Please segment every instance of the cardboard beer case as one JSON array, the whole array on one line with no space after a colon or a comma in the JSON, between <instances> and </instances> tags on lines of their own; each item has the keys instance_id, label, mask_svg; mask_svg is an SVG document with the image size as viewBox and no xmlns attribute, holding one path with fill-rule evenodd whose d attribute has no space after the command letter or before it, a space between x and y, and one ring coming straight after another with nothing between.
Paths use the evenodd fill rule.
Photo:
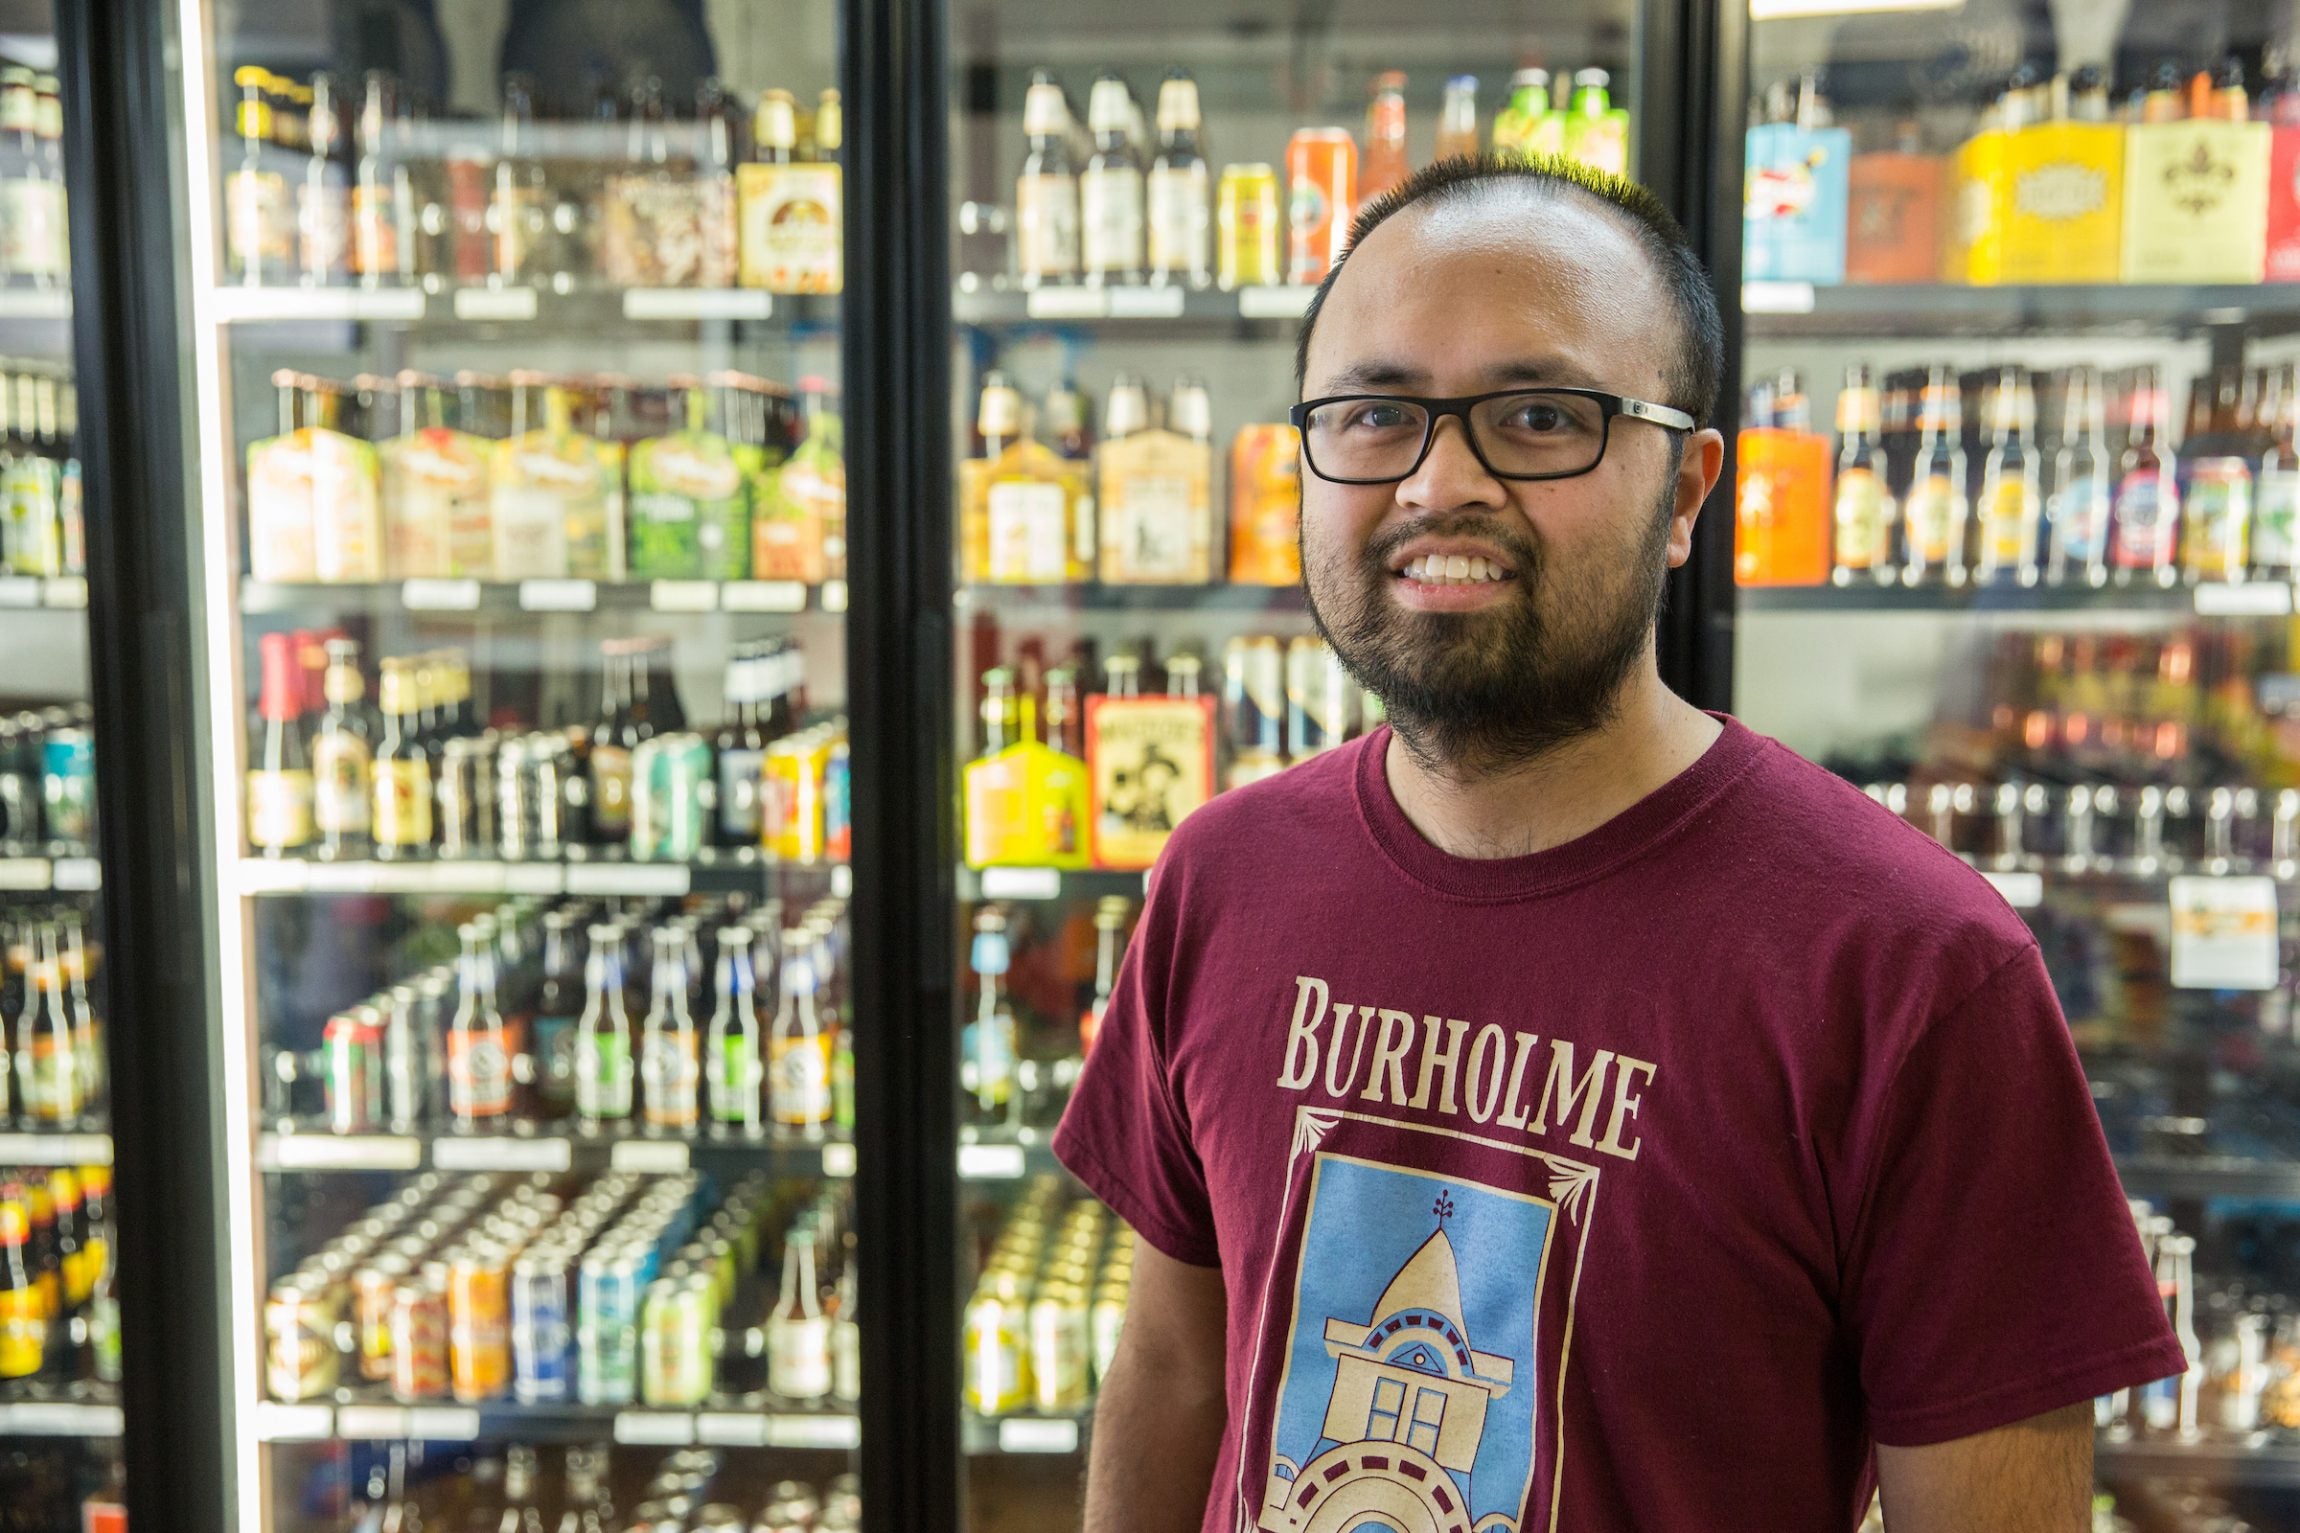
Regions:
<instances>
[{"instance_id":1,"label":"cardboard beer case","mask_svg":"<svg viewBox=\"0 0 2300 1533\"><path fill-rule=\"evenodd\" d=\"M2131 126L2126 130L2123 277L2126 282L2249 284L2263 279L2267 243L2272 129L2266 123L2197 120Z\"/></svg>"},{"instance_id":2,"label":"cardboard beer case","mask_svg":"<svg viewBox=\"0 0 2300 1533\"><path fill-rule=\"evenodd\" d=\"M2276 125L2272 130L2268 184L2267 225L2264 280L2275 282L2300 281L2300 126Z\"/></svg>"},{"instance_id":3,"label":"cardboard beer case","mask_svg":"<svg viewBox=\"0 0 2300 1533\"><path fill-rule=\"evenodd\" d=\"M1215 788L1214 699L1165 696L1117 697L1094 695L1086 699L1085 718L1092 854L1096 867L1138 870L1152 866L1176 825L1211 797Z\"/></svg>"},{"instance_id":4,"label":"cardboard beer case","mask_svg":"<svg viewBox=\"0 0 2300 1533\"><path fill-rule=\"evenodd\" d=\"M1841 128L1807 129L1782 122L1753 127L1746 136L1744 278L1761 281L1800 281L1832 286L1845 280L1851 146L1850 131Z\"/></svg>"},{"instance_id":5,"label":"cardboard beer case","mask_svg":"<svg viewBox=\"0 0 2300 1533\"><path fill-rule=\"evenodd\" d=\"M1857 283L1929 283L1939 279L1941 264L1944 164L1940 157L1899 151L1880 151L1855 155L1850 162L1845 280Z\"/></svg>"},{"instance_id":6,"label":"cardboard beer case","mask_svg":"<svg viewBox=\"0 0 2300 1533\"><path fill-rule=\"evenodd\" d=\"M2061 121L2033 125L2008 135L2004 153L2003 280L2018 283L2106 283L2119 281L2121 272L2125 129L2115 124Z\"/></svg>"}]
</instances>

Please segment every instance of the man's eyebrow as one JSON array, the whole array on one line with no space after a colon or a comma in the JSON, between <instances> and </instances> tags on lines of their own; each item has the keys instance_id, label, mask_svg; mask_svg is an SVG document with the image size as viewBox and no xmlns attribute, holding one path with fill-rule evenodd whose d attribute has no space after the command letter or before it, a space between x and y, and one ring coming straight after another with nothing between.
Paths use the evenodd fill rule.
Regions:
<instances>
[{"instance_id":1,"label":"man's eyebrow","mask_svg":"<svg viewBox=\"0 0 2300 1533\"><path fill-rule=\"evenodd\" d=\"M1511 360L1486 369L1484 378L1490 387L1500 388L1514 385L1599 388L1604 385L1574 365L1555 358L1530 357ZM1408 364L1386 361L1373 361L1346 366L1326 380L1325 392L1343 394L1364 390L1395 389L1409 390L1425 386L1429 374Z\"/></svg>"},{"instance_id":2,"label":"man's eyebrow","mask_svg":"<svg viewBox=\"0 0 2300 1533\"><path fill-rule=\"evenodd\" d=\"M1334 374L1327 380L1326 387L1330 392L1347 393L1364 389L1393 388L1412 388L1425 385L1427 373L1403 363L1375 361L1351 365Z\"/></svg>"}]
</instances>

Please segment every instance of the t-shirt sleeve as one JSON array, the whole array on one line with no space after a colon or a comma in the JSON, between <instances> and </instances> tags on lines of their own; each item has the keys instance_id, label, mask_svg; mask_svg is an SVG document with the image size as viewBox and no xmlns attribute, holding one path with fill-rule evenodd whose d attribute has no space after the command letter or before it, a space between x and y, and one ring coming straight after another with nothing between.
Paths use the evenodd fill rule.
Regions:
<instances>
[{"instance_id":1,"label":"t-shirt sleeve","mask_svg":"<svg viewBox=\"0 0 2300 1533\"><path fill-rule=\"evenodd\" d=\"M1915 1039L1855 1140L1864 1144L1851 1166L1860 1195L1851 1225L1840 1300L1877 1442L1911 1447L1963 1437L2182 1371L2185 1359L2169 1325L2103 1139L2084 1074L2038 952L2032 944L2001 964L1951 1012L1934 1018Z\"/></svg>"},{"instance_id":2,"label":"t-shirt sleeve","mask_svg":"<svg viewBox=\"0 0 2300 1533\"><path fill-rule=\"evenodd\" d=\"M1051 1145L1057 1158L1147 1241L1165 1255L1192 1265L1218 1266L1220 1261L1204 1172L1165 1066L1176 927L1164 866L1153 884L1087 1061Z\"/></svg>"}]
</instances>

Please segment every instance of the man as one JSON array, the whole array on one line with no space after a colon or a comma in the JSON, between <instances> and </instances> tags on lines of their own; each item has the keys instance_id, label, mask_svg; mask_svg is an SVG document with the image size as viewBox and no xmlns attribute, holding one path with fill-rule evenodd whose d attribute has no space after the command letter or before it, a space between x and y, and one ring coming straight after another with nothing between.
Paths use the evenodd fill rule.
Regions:
<instances>
[{"instance_id":1,"label":"man","mask_svg":"<svg viewBox=\"0 0 2300 1533\"><path fill-rule=\"evenodd\" d=\"M1198 810L1169 843L1102 1030L1054 1148L1142 1236L1129 1318L1098 1408L1087 1494L1088 1533L1345 1533L1349 1530L1851 1530L1878 1484L1892 1533L2077 1533L2089 1525L2091 1398L2182 1371L2034 940L1978 875L1849 787L1734 722L1686 706L1658 678L1652 636L1667 570L1688 558L1695 517L1719 475L1720 326L1705 276L1667 212L1634 185L1555 167L1447 161L1370 206L1306 320L1300 357L1304 576L1320 631L1389 712L1390 727Z\"/></svg>"}]
</instances>

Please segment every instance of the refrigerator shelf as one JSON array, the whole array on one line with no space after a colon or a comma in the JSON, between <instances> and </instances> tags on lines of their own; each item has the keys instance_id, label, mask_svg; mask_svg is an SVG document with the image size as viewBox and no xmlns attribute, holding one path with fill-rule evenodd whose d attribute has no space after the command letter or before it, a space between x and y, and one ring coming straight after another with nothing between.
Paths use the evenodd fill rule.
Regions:
<instances>
[{"instance_id":1,"label":"refrigerator shelf","mask_svg":"<svg viewBox=\"0 0 2300 1533\"><path fill-rule=\"evenodd\" d=\"M783 329L838 325L839 298L775 295L759 289L665 288L560 292L532 287L459 287L432 293L413 288L312 287L220 285L208 295L209 313L217 323L239 327L344 322L466 333L472 325L509 324L552 335L596 334L620 327L709 322L775 325Z\"/></svg>"},{"instance_id":2,"label":"refrigerator shelf","mask_svg":"<svg viewBox=\"0 0 2300 1533\"><path fill-rule=\"evenodd\" d=\"M0 1131L0 1165L19 1166L109 1166L113 1160L113 1141L108 1131Z\"/></svg>"},{"instance_id":3,"label":"refrigerator shelf","mask_svg":"<svg viewBox=\"0 0 2300 1533\"><path fill-rule=\"evenodd\" d=\"M92 855L76 854L55 856L0 856L0 892L88 892L101 888L101 863Z\"/></svg>"},{"instance_id":4,"label":"refrigerator shelf","mask_svg":"<svg viewBox=\"0 0 2300 1533\"><path fill-rule=\"evenodd\" d=\"M776 1176L852 1176L855 1148L848 1141L794 1141L543 1133L336 1134L320 1128L263 1132L257 1144L257 1166L267 1172L412 1171L427 1167L455 1171L622 1171L669 1175L696 1167L722 1169L732 1174L763 1168Z\"/></svg>"},{"instance_id":5,"label":"refrigerator shelf","mask_svg":"<svg viewBox=\"0 0 2300 1533\"><path fill-rule=\"evenodd\" d=\"M961 288L952 295L952 316L958 324L986 328L1038 325L1105 325L1112 334L1154 335L1242 329L1255 324L1281 324L1290 329L1302 319L1315 288L1307 286L1258 286L1229 290L1142 286L1090 287L1066 284L1029 290Z\"/></svg>"},{"instance_id":6,"label":"refrigerator shelf","mask_svg":"<svg viewBox=\"0 0 2300 1533\"><path fill-rule=\"evenodd\" d=\"M2233 1156L2142 1155L2118 1158L2117 1167L2122 1183L2135 1194L2166 1199L2227 1197L2300 1202L2300 1160L2270 1160Z\"/></svg>"},{"instance_id":7,"label":"refrigerator shelf","mask_svg":"<svg viewBox=\"0 0 2300 1533\"><path fill-rule=\"evenodd\" d=\"M458 1442L505 1440L539 1444L612 1442L634 1445L764 1447L846 1452L860 1444L860 1417L844 1412L771 1412L762 1405L688 1410L551 1403L527 1405L509 1399L475 1405L372 1403L313 1404L257 1403L253 1423L255 1437L262 1442L404 1440Z\"/></svg>"},{"instance_id":8,"label":"refrigerator shelf","mask_svg":"<svg viewBox=\"0 0 2300 1533\"><path fill-rule=\"evenodd\" d=\"M2215 1485L2263 1488L2300 1488L2300 1447L2277 1441L2213 1440L2185 1443L2169 1439L2114 1439L2102 1437L2095 1441L2095 1473L2110 1479L2163 1476L2202 1481Z\"/></svg>"},{"instance_id":9,"label":"refrigerator shelf","mask_svg":"<svg viewBox=\"0 0 2300 1533\"><path fill-rule=\"evenodd\" d=\"M1081 1450L1088 1413L1073 1415L1016 1415L988 1418L969 1413L962 1424L963 1449L970 1455L1009 1454L1073 1454Z\"/></svg>"},{"instance_id":10,"label":"refrigerator shelf","mask_svg":"<svg viewBox=\"0 0 2300 1533\"><path fill-rule=\"evenodd\" d=\"M470 579L412 579L398 582L333 584L264 582L251 579L241 582L242 613L343 612L472 613L493 616L526 613L613 611L650 611L661 614L689 613L844 614L849 590L843 579L812 586L796 581L652 581L532 580L516 582L486 582Z\"/></svg>"},{"instance_id":11,"label":"refrigerator shelf","mask_svg":"<svg viewBox=\"0 0 2300 1533\"><path fill-rule=\"evenodd\" d=\"M123 1411L114 1399L116 1390L101 1386L88 1398L22 1398L0 1394L0 1438L21 1437L116 1438L123 1434Z\"/></svg>"},{"instance_id":12,"label":"refrigerator shelf","mask_svg":"<svg viewBox=\"0 0 2300 1533\"><path fill-rule=\"evenodd\" d=\"M1742 304L1747 336L1753 341L1794 338L1984 337L1995 340L2034 335L2130 335L2154 338L2240 324L2258 335L2278 335L2300 330L2300 285L2089 284L1979 287L1953 284L1859 285L1830 286L1795 282L1745 283Z\"/></svg>"},{"instance_id":13,"label":"refrigerator shelf","mask_svg":"<svg viewBox=\"0 0 2300 1533\"><path fill-rule=\"evenodd\" d=\"M524 861L445 858L383 862L241 857L226 867L226 885L243 897L315 894L493 895L512 894L680 897L692 892L738 892L759 895L819 881L833 895L845 899L851 892L851 868L841 862L782 863L747 850L716 853L691 863L618 860Z\"/></svg>"},{"instance_id":14,"label":"refrigerator shelf","mask_svg":"<svg viewBox=\"0 0 2300 1533\"><path fill-rule=\"evenodd\" d=\"M1147 890L1148 871L1086 869L1068 870L1043 867L997 867L982 869L962 867L958 871L958 898L965 903L1004 900L1044 901L1121 896L1138 899Z\"/></svg>"},{"instance_id":15,"label":"refrigerator shelf","mask_svg":"<svg viewBox=\"0 0 2300 1533\"><path fill-rule=\"evenodd\" d=\"M980 611L998 614L1093 611L1112 611L1181 614L1201 612L1286 614L1306 618L1308 610L1301 588L1232 584L1174 586L1158 585L1108 585L1084 583L1072 585L970 585L959 587L955 598L962 611Z\"/></svg>"},{"instance_id":16,"label":"refrigerator shelf","mask_svg":"<svg viewBox=\"0 0 2300 1533\"><path fill-rule=\"evenodd\" d=\"M89 600L87 578L81 575L48 576L9 575L0 577L0 609L17 610L38 609L85 612Z\"/></svg>"},{"instance_id":17,"label":"refrigerator shelf","mask_svg":"<svg viewBox=\"0 0 2300 1533\"><path fill-rule=\"evenodd\" d=\"M2019 618L2038 613L2080 612L2096 618L2141 620L2160 615L2215 617L2286 617L2293 612L2293 588L2280 580L2170 587L2057 585L1948 588L1935 584L1912 587L1864 582L1843 586L1741 587L1737 600L1743 613L1814 613L1844 615L1931 613L1966 615L1980 619Z\"/></svg>"}]
</instances>

